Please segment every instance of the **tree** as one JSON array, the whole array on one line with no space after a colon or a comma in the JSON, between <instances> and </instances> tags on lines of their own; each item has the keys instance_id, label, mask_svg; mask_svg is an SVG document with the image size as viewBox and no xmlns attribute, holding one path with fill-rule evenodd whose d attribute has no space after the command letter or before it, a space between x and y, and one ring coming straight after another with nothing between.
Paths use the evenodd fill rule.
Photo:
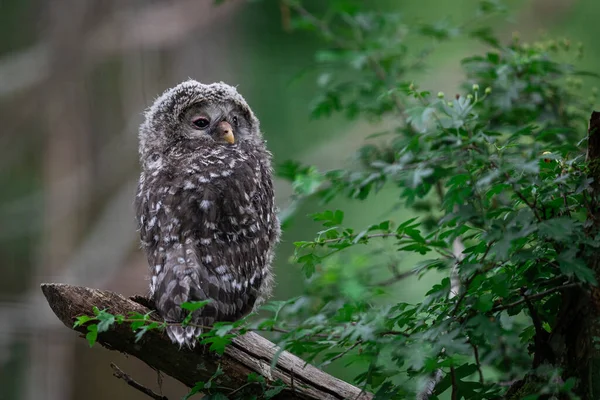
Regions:
<instances>
[{"instance_id":1,"label":"tree","mask_svg":"<svg viewBox=\"0 0 600 400\"><path fill-rule=\"evenodd\" d=\"M392 13L366 12L349 0L325 4L322 19L296 0L282 1L286 25L320 35L328 47L318 53L320 97L314 102L313 115L320 118L340 113L350 120L386 121L390 128L377 134L379 142L360 147L353 168L324 171L290 161L279 166L277 174L293 183L294 204L284 220L302 217L294 214L295 207L308 199L319 199L320 209L311 218L324 226L313 239L295 243L294 261L301 265L308 281L303 297L269 303L263 308L273 316L257 322L220 323L201 336L202 342L221 352L236 336L251 330L279 332L278 345L320 367L333 362L354 364L360 372L351 382L377 399L436 398L446 392L453 399L534 399L541 398L595 399L600 397L598 334L599 213L598 204L600 142L595 132L600 126L600 114L594 112L587 128L593 101L581 96L583 77L596 77L575 68L571 63L581 56L582 49L566 40L545 39L528 45L516 37L505 45L477 22L461 25L411 23ZM410 77L425 66L427 51L416 51L406 44L410 36L425 37L440 43L463 34L488 45L486 53L461 60L467 76L461 93L450 97L423 90ZM327 208L333 199L343 197L362 202L384 189L396 190L398 200L416 216L406 220L382 220L358 229L344 225L344 211ZM140 335L165 325L138 314L131 318L97 309L95 316L81 316L76 325L88 328L90 343L115 324L133 323ZM444 275L417 304L393 301L392 290L411 274L422 276L440 270ZM381 242L387 259L399 259L416 252L422 260L403 273L393 264L390 277L383 279L373 257L363 255ZM225 389L208 385L210 379L197 384L195 390L226 398L246 398L250 395L267 397L270 386L256 392L256 387ZM478 13L485 17L502 10L497 1L481 1Z\"/></svg>"}]
</instances>

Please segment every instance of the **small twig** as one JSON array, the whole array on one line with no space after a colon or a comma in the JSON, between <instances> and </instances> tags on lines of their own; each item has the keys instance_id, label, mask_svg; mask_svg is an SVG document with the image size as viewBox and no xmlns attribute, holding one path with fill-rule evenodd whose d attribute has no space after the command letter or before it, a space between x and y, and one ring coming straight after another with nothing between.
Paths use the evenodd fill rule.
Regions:
<instances>
[{"instance_id":1,"label":"small twig","mask_svg":"<svg viewBox=\"0 0 600 400\"><path fill-rule=\"evenodd\" d=\"M373 360L370 362L365 381L361 388L361 392L354 398L354 400L358 400L362 394L366 392L366 386L368 385L372 378L373 368L373 366L377 364L378 358L378 354L376 353Z\"/></svg>"},{"instance_id":2,"label":"small twig","mask_svg":"<svg viewBox=\"0 0 600 400\"><path fill-rule=\"evenodd\" d=\"M395 265L390 265L390 269L393 275L392 277L380 282L373 285L374 286L389 286L407 278L417 273L416 269L403 272L402 273L398 271Z\"/></svg>"},{"instance_id":3,"label":"small twig","mask_svg":"<svg viewBox=\"0 0 600 400\"><path fill-rule=\"evenodd\" d=\"M163 377L161 371L157 369L154 370L157 372L157 383L159 390L159 391L162 396L163 388Z\"/></svg>"},{"instance_id":4,"label":"small twig","mask_svg":"<svg viewBox=\"0 0 600 400\"><path fill-rule=\"evenodd\" d=\"M525 287L521 287L521 294L528 308L534 327L536 334L539 336L543 330L542 323L537 312L534 307L529 296L526 293L527 289Z\"/></svg>"},{"instance_id":5,"label":"small twig","mask_svg":"<svg viewBox=\"0 0 600 400\"><path fill-rule=\"evenodd\" d=\"M513 188L516 195L531 209L539 223L540 222L544 219L540 216L535 203L531 203L521 192L516 189Z\"/></svg>"},{"instance_id":6,"label":"small twig","mask_svg":"<svg viewBox=\"0 0 600 400\"><path fill-rule=\"evenodd\" d=\"M563 191L562 193L563 201L565 208L566 214L570 219L571 217L571 211L570 213L567 197L567 193Z\"/></svg>"},{"instance_id":7,"label":"small twig","mask_svg":"<svg viewBox=\"0 0 600 400\"><path fill-rule=\"evenodd\" d=\"M396 232L385 232L381 233L378 233L361 236L360 240L364 239L383 238L394 237L399 240L406 239L404 240L409 240L413 239L409 236L404 234L400 234ZM335 238L327 239L320 239L310 243L314 246L324 244L337 243L341 242L345 240L355 240L359 235L353 235L349 236L343 236ZM446 257L459 260L453 252L453 254L447 253L449 254L441 254ZM423 243L427 245L432 245L432 241L427 240ZM436 247L435 250L439 252L444 249ZM338 249L336 252L340 250ZM334 253L330 253L329 255Z\"/></svg>"},{"instance_id":8,"label":"small twig","mask_svg":"<svg viewBox=\"0 0 600 400\"><path fill-rule=\"evenodd\" d=\"M322 367L330 364L336 360L344 356L361 344L363 344L362 343L361 339L354 343L354 344L335 356L321 364Z\"/></svg>"},{"instance_id":9,"label":"small twig","mask_svg":"<svg viewBox=\"0 0 600 400\"><path fill-rule=\"evenodd\" d=\"M387 336L391 335L398 336L403 336L408 338L412 335L410 333L401 331L390 330L388 331L384 331L378 334L381 336Z\"/></svg>"},{"instance_id":10,"label":"small twig","mask_svg":"<svg viewBox=\"0 0 600 400\"><path fill-rule=\"evenodd\" d=\"M552 286L558 283L562 284L566 284L567 283L566 279L568 279L564 276L557 276L557 277L540 281L539 280L540 285ZM544 262L548 265L552 266L558 270L559 266L557 262L551 261L543 261ZM540 261L541 264L543 262L541 261Z\"/></svg>"},{"instance_id":11,"label":"small twig","mask_svg":"<svg viewBox=\"0 0 600 400\"><path fill-rule=\"evenodd\" d=\"M561 290L576 287L578 287L582 284L578 283L572 283L550 289L533 295L527 296L527 299L532 300L545 297L553 293ZM491 309L490 312L496 312L505 310L516 306L526 302L526 299L522 299L505 305L497 306Z\"/></svg>"},{"instance_id":12,"label":"small twig","mask_svg":"<svg viewBox=\"0 0 600 400\"><path fill-rule=\"evenodd\" d=\"M458 298L454 308L451 315L455 316L457 312L460 305L466 296L471 284L472 284L476 277L483 273L487 272L493 268L493 264L492 267L485 268L475 271L471 277L467 280L463 286L463 290L459 298ZM492 246L496 242L492 241L487 245L486 250L481 259L480 262L482 265L487 257Z\"/></svg>"},{"instance_id":13,"label":"small twig","mask_svg":"<svg viewBox=\"0 0 600 400\"><path fill-rule=\"evenodd\" d=\"M255 382L249 382L228 393L227 396L232 396L236 393L242 390L250 385L251 385Z\"/></svg>"},{"instance_id":14,"label":"small twig","mask_svg":"<svg viewBox=\"0 0 600 400\"><path fill-rule=\"evenodd\" d=\"M395 232L387 232L383 233L379 233L367 235L362 236L361 239L381 238L392 237L396 237L399 239L410 239L410 237L406 235L399 234ZM346 239L353 239L357 237L357 235L353 235L349 237L342 236L341 237L316 241L315 240L315 244L319 244L336 243L342 241Z\"/></svg>"},{"instance_id":15,"label":"small twig","mask_svg":"<svg viewBox=\"0 0 600 400\"><path fill-rule=\"evenodd\" d=\"M469 341L469 343L473 349L475 361L476 361L476 365L478 370L479 378L479 382L484 385L484 379L481 366L478 349L476 345L473 342Z\"/></svg>"},{"instance_id":16,"label":"small twig","mask_svg":"<svg viewBox=\"0 0 600 400\"><path fill-rule=\"evenodd\" d=\"M295 393L295 377L294 370L295 369L291 368L290 373L290 388L293 393Z\"/></svg>"},{"instance_id":17,"label":"small twig","mask_svg":"<svg viewBox=\"0 0 600 400\"><path fill-rule=\"evenodd\" d=\"M438 180L435 185L435 187L436 193L440 201L440 205L442 205L444 198L444 189L441 180Z\"/></svg>"},{"instance_id":18,"label":"small twig","mask_svg":"<svg viewBox=\"0 0 600 400\"><path fill-rule=\"evenodd\" d=\"M457 383L455 370L454 367L451 367L450 369L452 385L451 399L453 400L457 400L458 398L458 387Z\"/></svg>"},{"instance_id":19,"label":"small twig","mask_svg":"<svg viewBox=\"0 0 600 400\"><path fill-rule=\"evenodd\" d=\"M497 385L505 387L511 386L515 384L515 383L519 381L519 379L513 379L515 380L505 381L496 382Z\"/></svg>"},{"instance_id":20,"label":"small twig","mask_svg":"<svg viewBox=\"0 0 600 400\"><path fill-rule=\"evenodd\" d=\"M481 272L482 271L476 271L467 281L464 285L464 289L457 300L451 315L455 316L458 310L460 305L466 296L468 292L470 285L473 281ZM456 296L448 297L451 299Z\"/></svg>"},{"instance_id":21,"label":"small twig","mask_svg":"<svg viewBox=\"0 0 600 400\"><path fill-rule=\"evenodd\" d=\"M521 293L529 311L535 331L534 342L535 349L534 352L533 364L534 368L541 364L541 360L546 358L544 349L548 346L544 344L547 340L549 335L543 328L541 319L530 298L527 294L527 289L524 287L521 288Z\"/></svg>"},{"instance_id":22,"label":"small twig","mask_svg":"<svg viewBox=\"0 0 600 400\"><path fill-rule=\"evenodd\" d=\"M128 375L121 370L116 364L112 363L110 365L113 370L113 376L123 380L130 386L134 388L152 398L156 400L168 400L167 396L164 396L157 394L150 389L137 382Z\"/></svg>"},{"instance_id":23,"label":"small twig","mask_svg":"<svg viewBox=\"0 0 600 400\"><path fill-rule=\"evenodd\" d=\"M291 2L287 0L283 2L289 7L295 11L321 31L321 34L326 37L326 39L330 40L337 46L344 49L349 48L355 48L352 44L347 43L335 35L333 33L328 26L328 25L316 17L307 10L300 4L296 2Z\"/></svg>"},{"instance_id":24,"label":"small twig","mask_svg":"<svg viewBox=\"0 0 600 400\"><path fill-rule=\"evenodd\" d=\"M387 74L385 70L377 60L372 57L368 57L369 64L377 77L383 82L390 91L390 96L394 102L395 107L399 114L402 114L404 110L404 107L400 99L394 91L394 88L389 86Z\"/></svg>"},{"instance_id":25,"label":"small twig","mask_svg":"<svg viewBox=\"0 0 600 400\"><path fill-rule=\"evenodd\" d=\"M538 210L536 206L537 200L538 199L534 199L534 203L531 203L516 187L517 185L513 182L512 186L515 193L532 211L539 223L544 219L540 215ZM508 183L511 181L511 177L509 173L505 171L504 175ZM491 161L490 165L494 168L499 169L498 165Z\"/></svg>"}]
</instances>

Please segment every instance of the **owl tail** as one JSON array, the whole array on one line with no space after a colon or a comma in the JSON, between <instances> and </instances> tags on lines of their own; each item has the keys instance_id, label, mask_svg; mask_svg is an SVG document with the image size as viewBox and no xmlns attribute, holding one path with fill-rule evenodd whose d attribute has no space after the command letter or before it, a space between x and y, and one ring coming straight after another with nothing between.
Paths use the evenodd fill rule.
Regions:
<instances>
[{"instance_id":1,"label":"owl tail","mask_svg":"<svg viewBox=\"0 0 600 400\"><path fill-rule=\"evenodd\" d=\"M184 345L191 349L193 349L197 343L197 337L202 333L202 329L198 327L188 326L184 327L180 326L167 326L166 331L168 336L172 342L178 344L181 349Z\"/></svg>"}]
</instances>

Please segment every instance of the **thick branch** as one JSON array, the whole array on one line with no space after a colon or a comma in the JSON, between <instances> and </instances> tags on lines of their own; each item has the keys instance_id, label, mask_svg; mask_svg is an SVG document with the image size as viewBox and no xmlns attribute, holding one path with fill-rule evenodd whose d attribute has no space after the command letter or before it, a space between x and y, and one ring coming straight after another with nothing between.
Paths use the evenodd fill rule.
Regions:
<instances>
[{"instance_id":1,"label":"thick branch","mask_svg":"<svg viewBox=\"0 0 600 400\"><path fill-rule=\"evenodd\" d=\"M135 334L128 324L114 325L111 330L99 334L98 341L104 347L129 354L143 361L151 367L171 376L192 388L196 382L208 380L214 373L219 364L225 373L214 380L217 385L236 389L246 384L248 374L252 372L262 375L269 383L279 379L289 386L276 398L281 399L325 399L329 400L346 399L369 400L373 396L345 382L323 372L288 352L282 351L273 370L270 365L278 349L276 345L255 333L251 332L234 339L221 357L207 351L200 346L194 350L180 349L169 341L166 335L156 330L148 331L139 342L135 344ZM42 290L52 310L65 325L72 329L76 317L82 315L92 315L92 308L107 309L110 313L126 315L130 312L149 313L149 309L142 305L113 292L64 284L41 284ZM85 334L86 327L79 327L74 329Z\"/></svg>"}]
</instances>

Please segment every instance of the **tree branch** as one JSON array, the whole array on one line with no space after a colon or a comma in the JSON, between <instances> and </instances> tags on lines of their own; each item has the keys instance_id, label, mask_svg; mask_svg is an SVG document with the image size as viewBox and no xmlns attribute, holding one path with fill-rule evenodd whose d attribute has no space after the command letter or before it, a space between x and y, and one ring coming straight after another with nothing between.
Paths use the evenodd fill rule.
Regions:
<instances>
[{"instance_id":1,"label":"tree branch","mask_svg":"<svg viewBox=\"0 0 600 400\"><path fill-rule=\"evenodd\" d=\"M170 400L166 397L155 393L150 389L144 386L136 381L127 374L122 371L116 364L112 363L110 365L113 370L113 376L123 380L130 386L136 389L150 397L156 400Z\"/></svg>"},{"instance_id":2,"label":"tree branch","mask_svg":"<svg viewBox=\"0 0 600 400\"><path fill-rule=\"evenodd\" d=\"M451 395L451 400L458 400L458 387L455 370L452 366L450 370L451 374L451 388L452 386Z\"/></svg>"},{"instance_id":3,"label":"tree branch","mask_svg":"<svg viewBox=\"0 0 600 400\"><path fill-rule=\"evenodd\" d=\"M116 324L108 331L99 334L97 341L104 347L129 354L143 361L151 367L173 377L189 387L193 387L196 382L209 380L220 365L224 373L213 380L216 384L236 389L247 384L247 375L254 372L264 377L268 384L280 380L287 386L276 398L281 399L315 399L338 400L352 398L363 400L370 400L373 396L368 393L361 393L360 389L325 373L288 352L281 351L272 369L271 364L280 350L275 344L253 332L249 332L237 338L227 347L222 357L209 352L200 346L193 350L184 348L180 349L158 330L149 330L139 342L135 343L135 333L128 324ZM82 333L86 333L86 327L73 328L75 317L82 315L92 315L94 306L112 313L126 315L132 312L145 314L151 311L144 305L112 292L84 287L64 284L41 284L42 290L50 306L59 319L68 327Z\"/></svg>"},{"instance_id":4,"label":"tree branch","mask_svg":"<svg viewBox=\"0 0 600 400\"><path fill-rule=\"evenodd\" d=\"M484 378L481 365L478 348L477 347L471 340L469 340L469 344L470 344L473 350L475 360L479 376L479 381L482 385L484 382Z\"/></svg>"},{"instance_id":5,"label":"tree branch","mask_svg":"<svg viewBox=\"0 0 600 400\"><path fill-rule=\"evenodd\" d=\"M526 302L528 300L532 300L545 297L555 292L567 289L576 287L580 287L582 285L579 283L571 283L552 288L542 292L527 296L527 299L524 298L520 300L508 304L500 305L493 307L490 311L490 313L493 313L511 308Z\"/></svg>"}]
</instances>

